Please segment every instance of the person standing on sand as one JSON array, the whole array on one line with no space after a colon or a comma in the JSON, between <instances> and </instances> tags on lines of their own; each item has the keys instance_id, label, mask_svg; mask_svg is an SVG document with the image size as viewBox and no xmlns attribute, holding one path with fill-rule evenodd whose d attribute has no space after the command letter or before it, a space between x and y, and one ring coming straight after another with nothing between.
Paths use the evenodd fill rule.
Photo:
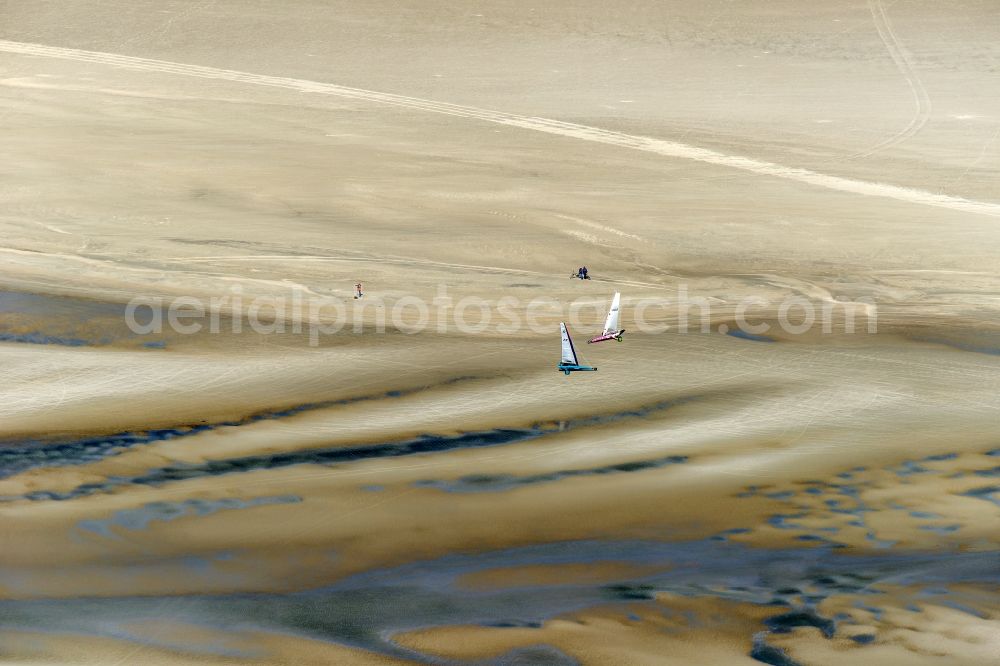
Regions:
<instances>
[{"instance_id":1,"label":"person standing on sand","mask_svg":"<svg viewBox=\"0 0 1000 666\"><path fill-rule=\"evenodd\" d=\"M361 299L363 296L362 285L360 282L355 284L356 292L355 299Z\"/></svg>"}]
</instances>

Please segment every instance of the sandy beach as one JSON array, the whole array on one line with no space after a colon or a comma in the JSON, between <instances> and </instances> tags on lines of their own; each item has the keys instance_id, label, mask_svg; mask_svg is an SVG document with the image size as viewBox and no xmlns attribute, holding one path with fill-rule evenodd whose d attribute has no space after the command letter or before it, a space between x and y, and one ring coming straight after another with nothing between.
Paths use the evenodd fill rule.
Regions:
<instances>
[{"instance_id":1,"label":"sandy beach","mask_svg":"<svg viewBox=\"0 0 1000 666\"><path fill-rule=\"evenodd\" d=\"M1000 9L987 2L702 3L480 2L269 3L85 0L66 6L0 0L0 146L0 536L0 662L15 664L691 664L984 664L1000 658L1000 429L1000 277L995 256L1000 238L1000 107L995 30ZM559 321L568 321L580 360L599 371L559 373ZM589 344L619 291L624 340ZM179 302L188 314L178 327L168 317ZM584 264L593 279L569 279Z\"/></svg>"}]
</instances>

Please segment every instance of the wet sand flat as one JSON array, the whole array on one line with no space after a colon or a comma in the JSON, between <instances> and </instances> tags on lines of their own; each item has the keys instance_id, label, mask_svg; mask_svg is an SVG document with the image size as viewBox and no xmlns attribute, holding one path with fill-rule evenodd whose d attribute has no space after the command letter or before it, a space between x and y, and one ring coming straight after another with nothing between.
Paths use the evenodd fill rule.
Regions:
<instances>
[{"instance_id":1,"label":"wet sand flat","mask_svg":"<svg viewBox=\"0 0 1000 666\"><path fill-rule=\"evenodd\" d=\"M989 3L835 2L818 7L651 2L621 7L584 0L549 3L290 3L252 8L227 0L209 3L87 0L64 7L0 0L0 98L4 106L0 184L0 655L11 663L459 663L982 664L995 657L998 614L1000 287L995 257L1000 219L996 11ZM212 305L218 330L135 332L124 319L136 296L166 308L178 297ZM579 355L598 373L556 373L559 322L570 317ZM624 341L593 344L614 291L621 291ZM831 319L793 333L779 325L789 301ZM738 321L748 297L762 331L748 333ZM683 315L678 304L691 296L711 312ZM414 303L449 303L423 320ZM456 326L456 304L465 299L466 325ZM593 280L567 279L585 263Z\"/></svg>"}]
</instances>

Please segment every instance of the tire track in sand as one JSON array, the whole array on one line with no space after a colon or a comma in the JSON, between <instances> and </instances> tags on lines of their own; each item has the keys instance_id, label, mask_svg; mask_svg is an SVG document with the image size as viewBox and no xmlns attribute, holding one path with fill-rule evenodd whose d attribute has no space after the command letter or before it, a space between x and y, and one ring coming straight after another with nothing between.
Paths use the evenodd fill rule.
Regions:
<instances>
[{"instance_id":1,"label":"tire track in sand","mask_svg":"<svg viewBox=\"0 0 1000 666\"><path fill-rule=\"evenodd\" d=\"M1000 217L1000 203L979 201L890 184L852 179L715 151L677 142L618 132L551 119L520 115L300 79L272 76L107 53L4 40L0 40L0 52L94 63L138 71L154 72L289 89L304 93L323 94L472 119L651 153L673 158L685 159L787 180L841 192L890 199L908 203Z\"/></svg>"},{"instance_id":2,"label":"tire track in sand","mask_svg":"<svg viewBox=\"0 0 1000 666\"><path fill-rule=\"evenodd\" d=\"M876 29L891 58L909 87L916 107L914 115L909 122L902 130L865 150L847 157L846 159L855 159L869 156L902 142L917 134L928 122L931 112L931 102L926 90L914 69L909 54L895 34L882 0L869 0L869 6Z\"/></svg>"}]
</instances>

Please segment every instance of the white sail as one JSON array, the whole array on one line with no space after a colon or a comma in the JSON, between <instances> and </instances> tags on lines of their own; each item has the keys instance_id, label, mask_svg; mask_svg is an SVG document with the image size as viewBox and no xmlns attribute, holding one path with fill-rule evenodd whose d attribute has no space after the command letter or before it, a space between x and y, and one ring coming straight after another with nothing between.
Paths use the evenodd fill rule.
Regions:
<instances>
[{"instance_id":1,"label":"white sail","mask_svg":"<svg viewBox=\"0 0 1000 666\"><path fill-rule=\"evenodd\" d=\"M619 330L619 325L620 293L616 292L613 298L612 304L608 315L606 321L604 329L604 334L616 334Z\"/></svg>"},{"instance_id":2,"label":"white sail","mask_svg":"<svg viewBox=\"0 0 1000 666\"><path fill-rule=\"evenodd\" d=\"M571 339L565 323L560 323L562 342L561 364L578 365L576 353Z\"/></svg>"}]
</instances>

